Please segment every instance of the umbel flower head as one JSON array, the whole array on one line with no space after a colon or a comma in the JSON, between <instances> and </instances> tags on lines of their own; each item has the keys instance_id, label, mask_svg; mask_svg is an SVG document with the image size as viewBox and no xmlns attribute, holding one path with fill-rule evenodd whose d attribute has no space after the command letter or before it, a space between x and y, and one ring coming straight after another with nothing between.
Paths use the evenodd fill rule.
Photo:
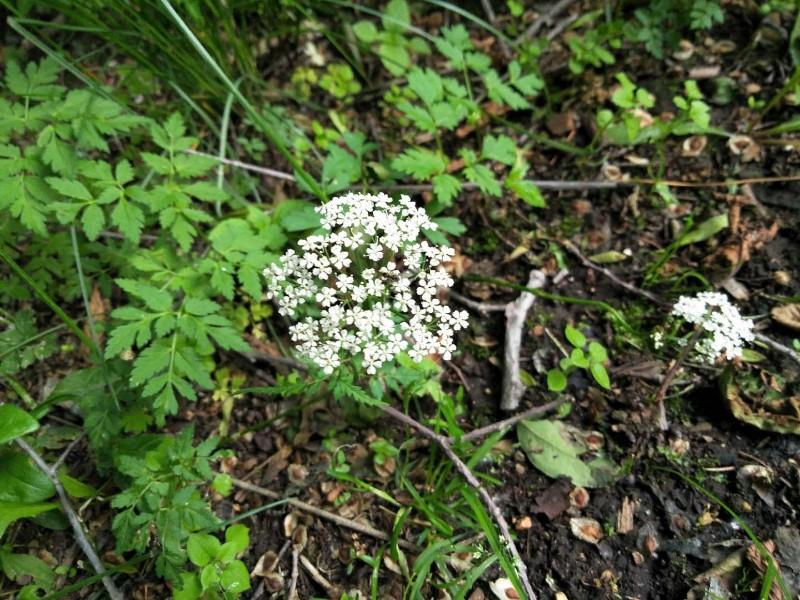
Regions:
<instances>
[{"instance_id":1,"label":"umbel flower head","mask_svg":"<svg viewBox=\"0 0 800 600\"><path fill-rule=\"evenodd\" d=\"M704 331L696 345L696 350L704 359L713 364L723 354L728 361L740 357L745 343L754 341L753 322L741 315L739 311L727 298L724 294L715 292L703 292L693 296L681 296L672 308L672 314L679 317L699 327Z\"/></svg>"},{"instance_id":2,"label":"umbel flower head","mask_svg":"<svg viewBox=\"0 0 800 600\"><path fill-rule=\"evenodd\" d=\"M380 367L404 351L416 362L435 353L448 361L455 350L454 332L467 326L467 311L453 311L438 299L438 290L454 284L442 265L454 255L454 249L432 245L421 237L423 230L436 230L436 224L405 195L395 200L385 194L347 193L317 208L324 233L307 237L298 243L300 251L288 250L278 261L263 271L267 281L267 299L275 299L280 314L298 320L290 328L290 336L302 354L329 375L346 360L357 358L368 374L375 374Z\"/></svg>"}]
</instances>

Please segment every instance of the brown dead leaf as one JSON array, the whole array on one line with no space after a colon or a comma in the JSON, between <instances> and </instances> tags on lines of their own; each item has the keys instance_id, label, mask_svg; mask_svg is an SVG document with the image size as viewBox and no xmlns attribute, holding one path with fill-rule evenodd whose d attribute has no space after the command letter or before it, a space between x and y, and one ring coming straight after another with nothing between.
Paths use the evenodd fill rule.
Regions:
<instances>
[{"instance_id":1,"label":"brown dead leaf","mask_svg":"<svg viewBox=\"0 0 800 600\"><path fill-rule=\"evenodd\" d=\"M755 545L751 544L748 548L745 555L747 560L761 576L755 580L751 586L751 591L758 591L761 586L763 578L768 568L768 560L764 557L759 549ZM783 600L784 596L777 582L774 580L768 596L769 600ZM768 540L763 543L763 546L769 554L776 566L780 569L780 564L774 555L775 551L775 545L772 540Z\"/></svg>"},{"instance_id":2,"label":"brown dead leaf","mask_svg":"<svg viewBox=\"0 0 800 600\"><path fill-rule=\"evenodd\" d=\"M577 115L574 111L565 111L567 112L555 113L546 121L546 126L550 133L557 137L566 136L571 137L574 133L576 129Z\"/></svg>"},{"instance_id":3,"label":"brown dead leaf","mask_svg":"<svg viewBox=\"0 0 800 600\"><path fill-rule=\"evenodd\" d=\"M629 497L625 497L619 510L617 516L617 522L616 529L618 533L623 534L628 533L633 530L634 526L634 521L633 521L636 505L634 500Z\"/></svg>"},{"instance_id":4,"label":"brown dead leaf","mask_svg":"<svg viewBox=\"0 0 800 600\"><path fill-rule=\"evenodd\" d=\"M598 544L603 538L603 534L602 527L598 521L588 518L572 518L570 521L570 527L574 536L583 541L593 544Z\"/></svg>"},{"instance_id":5,"label":"brown dead leaf","mask_svg":"<svg viewBox=\"0 0 800 600\"><path fill-rule=\"evenodd\" d=\"M741 157L742 162L752 162L758 160L760 157L761 148L751 137L744 135L733 135L728 142L728 147L733 154Z\"/></svg>"},{"instance_id":6,"label":"brown dead leaf","mask_svg":"<svg viewBox=\"0 0 800 600\"><path fill-rule=\"evenodd\" d=\"M682 147L681 156L686 157L698 157L703 151L707 144L707 137L703 135L694 135L684 140Z\"/></svg>"},{"instance_id":7,"label":"brown dead leaf","mask_svg":"<svg viewBox=\"0 0 800 600\"><path fill-rule=\"evenodd\" d=\"M563 512L569 508L570 504L568 495L571 490L570 482L563 480L558 480L549 487L537 495L534 499L533 512L537 514L544 514L548 519L553 520Z\"/></svg>"},{"instance_id":8,"label":"brown dead leaf","mask_svg":"<svg viewBox=\"0 0 800 600\"><path fill-rule=\"evenodd\" d=\"M774 320L783 325L792 329L800 331L800 303L792 303L774 307L771 311L771 315Z\"/></svg>"}]
</instances>

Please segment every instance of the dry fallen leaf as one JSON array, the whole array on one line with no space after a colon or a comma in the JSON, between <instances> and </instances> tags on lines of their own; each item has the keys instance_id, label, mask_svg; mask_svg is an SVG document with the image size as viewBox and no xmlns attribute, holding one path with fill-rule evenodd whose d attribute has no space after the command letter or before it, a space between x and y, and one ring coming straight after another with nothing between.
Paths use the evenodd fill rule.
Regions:
<instances>
[{"instance_id":1,"label":"dry fallen leaf","mask_svg":"<svg viewBox=\"0 0 800 600\"><path fill-rule=\"evenodd\" d=\"M760 156L760 147L753 139L748 136L742 135L732 135L728 142L728 146L732 153L737 156L741 156L742 162L751 162L757 160Z\"/></svg>"},{"instance_id":2,"label":"dry fallen leaf","mask_svg":"<svg viewBox=\"0 0 800 600\"><path fill-rule=\"evenodd\" d=\"M490 583L490 588L497 598L501 600L520 600L520 596L514 588L509 579L505 578L500 578Z\"/></svg>"},{"instance_id":3,"label":"dry fallen leaf","mask_svg":"<svg viewBox=\"0 0 800 600\"><path fill-rule=\"evenodd\" d=\"M617 515L617 525L616 529L618 533L623 534L628 533L634 529L634 522L633 520L636 506L634 500L629 497L624 497L621 507Z\"/></svg>"},{"instance_id":4,"label":"dry fallen leaf","mask_svg":"<svg viewBox=\"0 0 800 600\"><path fill-rule=\"evenodd\" d=\"M695 135L685 139L682 145L681 157L696 157L700 155L707 145L707 137L703 135Z\"/></svg>"},{"instance_id":5,"label":"dry fallen leaf","mask_svg":"<svg viewBox=\"0 0 800 600\"><path fill-rule=\"evenodd\" d=\"M774 320L783 325L796 330L800 330L800 303L794 303L790 304L787 304L776 307L771 310L771 315Z\"/></svg>"},{"instance_id":6,"label":"dry fallen leaf","mask_svg":"<svg viewBox=\"0 0 800 600\"><path fill-rule=\"evenodd\" d=\"M571 530L574 536L583 541L593 544L598 544L603 538L602 528L599 522L593 519L587 518L572 518L570 521Z\"/></svg>"}]
</instances>

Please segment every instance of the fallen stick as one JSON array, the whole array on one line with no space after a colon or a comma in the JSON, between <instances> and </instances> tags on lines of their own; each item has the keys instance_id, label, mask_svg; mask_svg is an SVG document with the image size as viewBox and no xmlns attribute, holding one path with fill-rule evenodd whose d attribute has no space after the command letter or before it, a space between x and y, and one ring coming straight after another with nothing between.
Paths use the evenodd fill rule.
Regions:
<instances>
[{"instance_id":1,"label":"fallen stick","mask_svg":"<svg viewBox=\"0 0 800 600\"><path fill-rule=\"evenodd\" d=\"M388 405L379 407L385 414L405 424L438 445L471 487L475 489L494 520L499 527L502 540L510 553L526 594L529 600L536 600L536 595L529 581L527 569L514 541L508 524L500 509L490 495L468 467L453 450L447 438L435 432L404 413Z\"/></svg>"},{"instance_id":2,"label":"fallen stick","mask_svg":"<svg viewBox=\"0 0 800 600\"><path fill-rule=\"evenodd\" d=\"M97 574L102 576L102 582L112 600L124 600L124 595L116 586L110 576L105 575L106 571L101 561L85 533L80 519L73 508L63 487L56 473L33 448L23 440L18 438L16 442L53 484L63 509L72 528L78 544Z\"/></svg>"},{"instance_id":3,"label":"fallen stick","mask_svg":"<svg viewBox=\"0 0 800 600\"><path fill-rule=\"evenodd\" d=\"M348 519L302 501L295 498L286 498L277 493L267 489L237 478L231 478L232 483L237 487L266 497L275 500L285 500L287 504L304 511L335 523L339 525L384 541L390 541L392 536L371 526ZM398 545L413 552L420 552L421 548L403 540L398 540Z\"/></svg>"},{"instance_id":4,"label":"fallen stick","mask_svg":"<svg viewBox=\"0 0 800 600\"><path fill-rule=\"evenodd\" d=\"M516 410L519 406L520 400L525 389L520 378L520 355L523 330L527 314L535 299L534 293L525 291L521 293L517 300L509 303L505 310L507 324L506 329L504 355L504 368L500 409L506 411ZM543 272L538 270L532 270L527 284L528 288L539 289L544 286L546 278Z\"/></svg>"},{"instance_id":5,"label":"fallen stick","mask_svg":"<svg viewBox=\"0 0 800 600\"><path fill-rule=\"evenodd\" d=\"M533 417L541 415L556 409L566 401L563 400L555 400L544 405L532 407L518 414L508 418L471 431L463 435L459 441L471 441L483 438L497 431L509 428L521 421ZM456 442L454 438L447 438L450 443Z\"/></svg>"}]
</instances>

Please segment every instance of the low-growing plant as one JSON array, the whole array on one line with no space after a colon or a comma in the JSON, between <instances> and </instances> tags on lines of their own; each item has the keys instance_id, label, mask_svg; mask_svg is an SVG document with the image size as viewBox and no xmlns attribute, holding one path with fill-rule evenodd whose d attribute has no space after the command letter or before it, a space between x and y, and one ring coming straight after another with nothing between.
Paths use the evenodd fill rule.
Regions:
<instances>
[{"instance_id":1,"label":"low-growing plant","mask_svg":"<svg viewBox=\"0 0 800 600\"><path fill-rule=\"evenodd\" d=\"M596 340L588 341L580 330L571 325L566 325L564 333L566 338L573 347L569 354L561 359L558 367L547 372L547 383L549 391L560 392L566 389L569 374L577 369L583 369L587 371L598 385L605 389L611 389L610 379L606 367L608 356L606 348Z\"/></svg>"}]
</instances>

